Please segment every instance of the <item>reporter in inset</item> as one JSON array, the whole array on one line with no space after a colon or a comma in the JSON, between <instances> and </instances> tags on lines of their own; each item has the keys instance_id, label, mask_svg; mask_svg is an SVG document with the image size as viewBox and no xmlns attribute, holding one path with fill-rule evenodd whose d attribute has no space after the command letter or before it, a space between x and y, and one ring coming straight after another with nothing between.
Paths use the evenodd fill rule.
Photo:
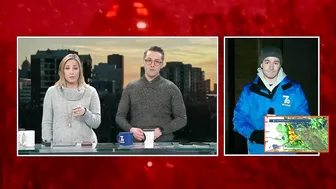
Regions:
<instances>
[{"instance_id":1,"label":"reporter in inset","mask_svg":"<svg viewBox=\"0 0 336 189\"><path fill-rule=\"evenodd\" d=\"M273 46L266 46L261 50L258 63L260 66L257 70L257 75L253 82L248 84L244 87L234 110L233 125L234 123L234 131L238 132L247 139L248 151L249 154L264 154L264 116L270 113L270 109L276 116L305 116L309 115L308 103L300 85L290 80L284 72L282 67L283 63L282 51L278 48Z\"/></svg>"}]
</instances>

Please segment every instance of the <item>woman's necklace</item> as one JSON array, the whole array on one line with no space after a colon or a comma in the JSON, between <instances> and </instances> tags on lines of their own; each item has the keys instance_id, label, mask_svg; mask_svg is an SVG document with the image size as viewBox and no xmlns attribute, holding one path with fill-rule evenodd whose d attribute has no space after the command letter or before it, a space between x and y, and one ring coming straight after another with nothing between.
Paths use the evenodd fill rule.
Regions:
<instances>
[{"instance_id":1,"label":"woman's necklace","mask_svg":"<svg viewBox=\"0 0 336 189\"><path fill-rule=\"evenodd\" d=\"M68 103L70 101L66 100L66 110L65 110L67 115L68 121L67 125L70 129L72 126L73 115L72 108L70 108L70 112L67 110L69 110ZM78 87L77 90L79 91Z\"/></svg>"},{"instance_id":2,"label":"woman's necklace","mask_svg":"<svg viewBox=\"0 0 336 189\"><path fill-rule=\"evenodd\" d=\"M71 124L73 116L72 113L72 109L70 109L70 113L68 112L69 108L68 106L68 102L66 99L66 111L68 118L68 124L67 125L70 129L72 126L72 124Z\"/></svg>"}]
</instances>

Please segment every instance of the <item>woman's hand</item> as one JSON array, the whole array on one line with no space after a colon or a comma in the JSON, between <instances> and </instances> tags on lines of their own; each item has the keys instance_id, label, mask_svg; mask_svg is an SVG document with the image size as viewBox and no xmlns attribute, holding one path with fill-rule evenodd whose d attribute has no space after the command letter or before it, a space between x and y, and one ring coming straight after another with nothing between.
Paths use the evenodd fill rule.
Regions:
<instances>
[{"instance_id":1,"label":"woman's hand","mask_svg":"<svg viewBox=\"0 0 336 189\"><path fill-rule=\"evenodd\" d=\"M72 109L73 116L78 117L79 116L83 116L85 114L86 110L85 108L80 105L77 106Z\"/></svg>"}]
</instances>

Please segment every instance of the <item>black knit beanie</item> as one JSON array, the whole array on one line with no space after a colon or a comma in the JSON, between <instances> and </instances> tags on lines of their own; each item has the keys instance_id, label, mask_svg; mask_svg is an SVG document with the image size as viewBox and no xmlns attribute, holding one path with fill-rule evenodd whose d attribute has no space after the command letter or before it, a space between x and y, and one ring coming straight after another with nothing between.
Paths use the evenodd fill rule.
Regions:
<instances>
[{"instance_id":1,"label":"black knit beanie","mask_svg":"<svg viewBox=\"0 0 336 189\"><path fill-rule=\"evenodd\" d=\"M283 64L283 60L282 53L280 49L274 46L265 46L261 51L259 57L259 64L261 64L265 58L270 57L275 57L279 58L281 66Z\"/></svg>"}]
</instances>

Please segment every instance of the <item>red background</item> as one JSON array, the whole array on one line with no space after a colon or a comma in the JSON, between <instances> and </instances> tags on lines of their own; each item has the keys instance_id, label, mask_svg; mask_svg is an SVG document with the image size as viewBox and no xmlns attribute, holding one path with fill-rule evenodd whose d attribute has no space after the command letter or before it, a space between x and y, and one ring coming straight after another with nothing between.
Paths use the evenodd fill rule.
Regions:
<instances>
[{"instance_id":1,"label":"red background","mask_svg":"<svg viewBox=\"0 0 336 189\"><path fill-rule=\"evenodd\" d=\"M198 158L164 157L16 157L16 68L16 36L41 35L87 35L87 29L97 10L108 8L113 1L109 0L60 0L56 1L46 0L10 0L3 1L0 7L0 53L2 69L0 76L1 89L3 89L1 106L2 128L0 133L1 147L0 153L1 157L1 188L120 188L234 188L238 187L273 188L336 188L335 180L336 176L335 146L332 137L330 141L330 154L323 154L319 157L223 157L223 75L223 35L308 35L321 36L321 115L330 115L330 125L335 125L335 94L336 70L335 66L336 24L336 3L332 4L332 0L300 0L296 1L284 0L275 1L269 0L251 1L250 5L245 0L227 1L214 0L210 1L198 0L169 0L153 1L154 4L162 8L171 17L175 16L174 22L175 26L170 28L167 32L173 35L191 35L190 26L190 17L197 13L220 14L223 20L215 27L202 31L204 35L220 35L219 42L220 46L219 53L218 83L219 91L219 157ZM155 30L149 32L145 35L155 35ZM330 130L331 138L335 129L331 126ZM153 165L148 168L147 161L152 161ZM218 33L215 28L221 28ZM124 35L132 35L131 32Z\"/></svg>"}]
</instances>

